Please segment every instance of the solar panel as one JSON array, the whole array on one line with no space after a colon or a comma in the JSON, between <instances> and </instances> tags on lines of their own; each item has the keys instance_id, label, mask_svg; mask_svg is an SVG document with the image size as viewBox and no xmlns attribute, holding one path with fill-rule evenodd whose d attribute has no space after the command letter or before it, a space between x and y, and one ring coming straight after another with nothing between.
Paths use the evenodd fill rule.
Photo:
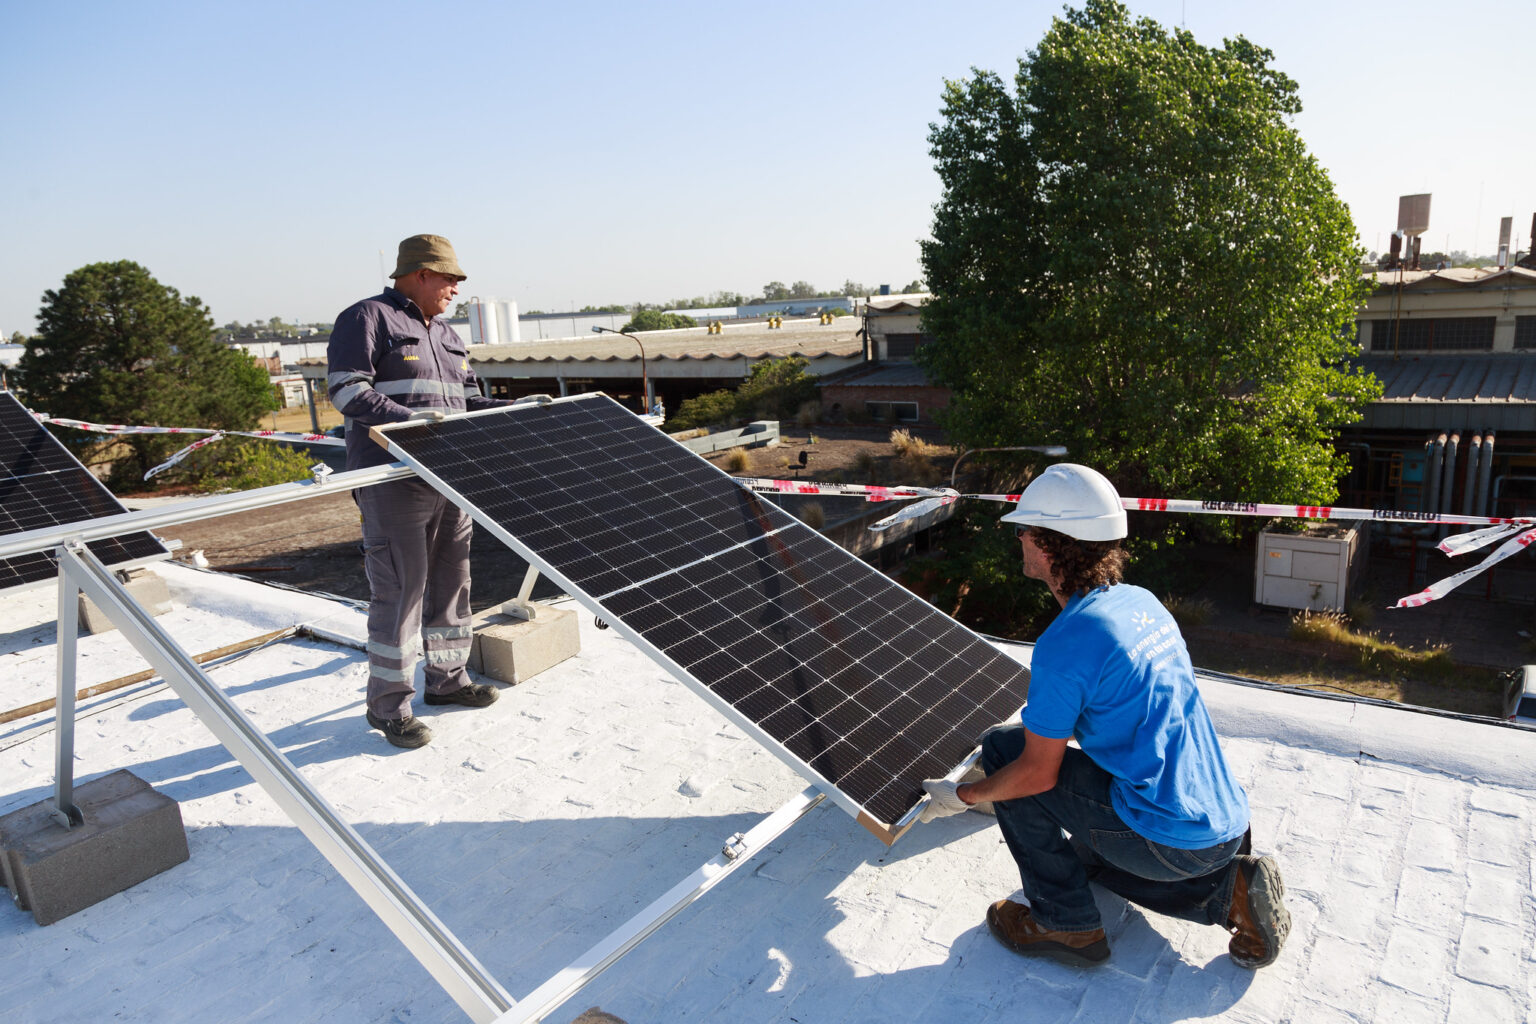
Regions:
<instances>
[{"instance_id":1,"label":"solar panel","mask_svg":"<svg viewBox=\"0 0 1536 1024\"><path fill-rule=\"evenodd\" d=\"M834 798L889 843L895 825L922 797L921 780L944 775L967 756L983 729L1017 710L1026 695L1028 672L970 631L602 395L586 395L542 405L491 410L451 418L437 425L401 424L375 429L374 437L462 508L807 777L834 786Z\"/></svg>"},{"instance_id":2,"label":"solar panel","mask_svg":"<svg viewBox=\"0 0 1536 1024\"><path fill-rule=\"evenodd\" d=\"M12 393L0 390L0 535L64 526L127 511L95 476L37 421ZM91 542L87 548L106 565L117 567L170 556L163 544L149 533L142 531L128 535ZM0 560L0 590L43 582L57 577L53 554L40 552Z\"/></svg>"}]
</instances>

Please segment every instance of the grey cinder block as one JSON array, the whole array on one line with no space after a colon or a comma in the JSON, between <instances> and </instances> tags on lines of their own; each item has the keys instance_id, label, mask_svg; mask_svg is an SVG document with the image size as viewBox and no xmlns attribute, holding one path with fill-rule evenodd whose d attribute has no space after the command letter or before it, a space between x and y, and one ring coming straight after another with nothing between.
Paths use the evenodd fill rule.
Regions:
<instances>
[{"instance_id":1,"label":"grey cinder block","mask_svg":"<svg viewBox=\"0 0 1536 1024\"><path fill-rule=\"evenodd\" d=\"M37 803L0 817L0 875L19 907L31 911L39 926L53 923L187 860L189 853L178 804L125 769L74 787L73 797L85 821L74 829L65 829L51 816L52 800Z\"/></svg>"},{"instance_id":2,"label":"grey cinder block","mask_svg":"<svg viewBox=\"0 0 1536 1024\"><path fill-rule=\"evenodd\" d=\"M470 670L498 681L511 684L520 683L579 653L580 645L577 614L569 609L557 609L539 605L535 619L523 620L495 614L483 622L477 621L469 663Z\"/></svg>"},{"instance_id":3,"label":"grey cinder block","mask_svg":"<svg viewBox=\"0 0 1536 1024\"><path fill-rule=\"evenodd\" d=\"M163 578L147 568L139 568L119 573L119 578L123 580L125 588L134 601L155 617L170 611L172 607L168 587ZM79 615L81 625L91 634L99 634L116 628L96 605L81 592L79 596Z\"/></svg>"}]
</instances>

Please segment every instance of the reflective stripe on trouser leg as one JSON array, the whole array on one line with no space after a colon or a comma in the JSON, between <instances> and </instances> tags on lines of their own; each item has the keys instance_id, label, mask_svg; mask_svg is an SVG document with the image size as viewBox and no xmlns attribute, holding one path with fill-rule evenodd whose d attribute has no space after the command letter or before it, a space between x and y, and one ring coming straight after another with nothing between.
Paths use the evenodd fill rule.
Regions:
<instances>
[{"instance_id":1,"label":"reflective stripe on trouser leg","mask_svg":"<svg viewBox=\"0 0 1536 1024\"><path fill-rule=\"evenodd\" d=\"M428 537L429 565L422 619L421 639L425 660L425 679L427 692L444 693L459 689L470 681L466 669L472 642L469 557L473 523L463 511L445 500L445 508Z\"/></svg>"},{"instance_id":2,"label":"reflective stripe on trouser leg","mask_svg":"<svg viewBox=\"0 0 1536 1024\"><path fill-rule=\"evenodd\" d=\"M458 515L458 510L422 481L406 480L372 486L353 492L362 514L365 561L371 592L368 616L369 652L368 708L382 718L399 718L410 714L416 661L420 648L424 597L432 570L428 539L439 534L438 524L446 509Z\"/></svg>"}]
</instances>

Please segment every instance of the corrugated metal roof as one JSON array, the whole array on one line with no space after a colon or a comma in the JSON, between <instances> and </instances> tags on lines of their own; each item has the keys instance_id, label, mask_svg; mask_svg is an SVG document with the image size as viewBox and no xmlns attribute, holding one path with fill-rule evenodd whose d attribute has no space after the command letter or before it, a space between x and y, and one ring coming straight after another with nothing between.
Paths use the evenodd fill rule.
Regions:
<instances>
[{"instance_id":1,"label":"corrugated metal roof","mask_svg":"<svg viewBox=\"0 0 1536 1024\"><path fill-rule=\"evenodd\" d=\"M927 302L930 297L928 293L909 293L905 294L873 297L868 300L868 307L871 312L916 312Z\"/></svg>"},{"instance_id":2,"label":"corrugated metal roof","mask_svg":"<svg viewBox=\"0 0 1536 1024\"><path fill-rule=\"evenodd\" d=\"M1385 355L1367 355L1358 359L1358 365L1374 374L1383 385L1383 395L1377 402L1468 402L1489 403L1536 402L1536 354L1519 353L1467 356L1392 357Z\"/></svg>"},{"instance_id":3,"label":"corrugated metal roof","mask_svg":"<svg viewBox=\"0 0 1536 1024\"><path fill-rule=\"evenodd\" d=\"M1405 289L1440 287L1448 285L1467 287L1485 287L1491 284L1501 285L1510 284L1530 285L1536 283L1536 271L1512 265L1508 269L1457 267L1442 270L1396 271L1377 271L1365 276L1374 276L1378 287L1394 287L1400 285Z\"/></svg>"},{"instance_id":4,"label":"corrugated metal roof","mask_svg":"<svg viewBox=\"0 0 1536 1024\"><path fill-rule=\"evenodd\" d=\"M887 362L856 366L821 379L821 386L925 387L933 386L924 370L916 364L908 362Z\"/></svg>"}]
</instances>

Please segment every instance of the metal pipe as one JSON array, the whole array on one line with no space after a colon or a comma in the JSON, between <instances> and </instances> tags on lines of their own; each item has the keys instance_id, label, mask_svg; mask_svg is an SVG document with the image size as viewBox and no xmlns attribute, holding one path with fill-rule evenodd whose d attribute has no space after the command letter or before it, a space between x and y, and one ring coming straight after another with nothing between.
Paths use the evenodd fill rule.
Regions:
<instances>
[{"instance_id":1,"label":"metal pipe","mask_svg":"<svg viewBox=\"0 0 1536 1024\"><path fill-rule=\"evenodd\" d=\"M1506 481L1519 481L1536 482L1536 476L1511 474L1502 474L1494 478L1490 509L1496 515L1501 497L1502 484Z\"/></svg>"},{"instance_id":2,"label":"metal pipe","mask_svg":"<svg viewBox=\"0 0 1536 1024\"><path fill-rule=\"evenodd\" d=\"M1475 433L1469 444L1466 459L1466 464L1462 510L1463 515L1472 515L1476 496L1476 484L1482 449L1482 436Z\"/></svg>"},{"instance_id":3,"label":"metal pipe","mask_svg":"<svg viewBox=\"0 0 1536 1024\"><path fill-rule=\"evenodd\" d=\"M1483 454L1480 463L1479 476L1477 485L1476 510L1474 514L1487 517L1489 506L1489 488L1495 441L1495 432L1490 430L1485 433L1483 441Z\"/></svg>"},{"instance_id":4,"label":"metal pipe","mask_svg":"<svg viewBox=\"0 0 1536 1024\"><path fill-rule=\"evenodd\" d=\"M1445 448L1444 465L1442 473L1442 490L1439 511L1448 514L1453 512L1454 504L1455 475L1459 442L1459 432L1452 432ZM1442 525L1437 532L1443 538L1449 533L1449 525Z\"/></svg>"},{"instance_id":5,"label":"metal pipe","mask_svg":"<svg viewBox=\"0 0 1536 1024\"><path fill-rule=\"evenodd\" d=\"M78 589L69 583L67 576L62 570L59 574L57 607L56 702L57 712L55 782L52 817L68 830L83 824L83 815L73 802L74 723L78 621Z\"/></svg>"},{"instance_id":6,"label":"metal pipe","mask_svg":"<svg viewBox=\"0 0 1536 1024\"><path fill-rule=\"evenodd\" d=\"M1027 451L1035 452L1052 457L1064 457L1068 452L1067 447L1060 445L1037 445L1035 446L1017 446L993 448L975 448L967 449L958 456L952 466L952 472L949 486L953 490L959 465L969 455L980 452Z\"/></svg>"},{"instance_id":7,"label":"metal pipe","mask_svg":"<svg viewBox=\"0 0 1536 1024\"><path fill-rule=\"evenodd\" d=\"M1436 436L1433 436L1426 446L1427 461L1424 486L1421 496L1421 512L1439 512L1438 502L1440 482L1446 436L1443 432Z\"/></svg>"},{"instance_id":8,"label":"metal pipe","mask_svg":"<svg viewBox=\"0 0 1536 1024\"><path fill-rule=\"evenodd\" d=\"M119 514L60 527L54 526L12 534L0 538L0 559L52 549L73 538L87 542L155 528L221 516L376 484L414 477L414 470L398 462L384 466L329 475L325 482L311 481L283 484L225 495L206 497L159 508Z\"/></svg>"}]
</instances>

